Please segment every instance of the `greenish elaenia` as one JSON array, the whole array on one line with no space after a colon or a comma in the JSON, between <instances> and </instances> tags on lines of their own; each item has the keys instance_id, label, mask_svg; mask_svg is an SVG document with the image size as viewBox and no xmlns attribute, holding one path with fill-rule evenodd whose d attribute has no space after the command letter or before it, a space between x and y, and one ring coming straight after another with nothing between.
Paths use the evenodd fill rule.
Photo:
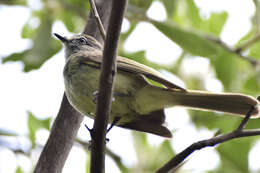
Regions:
<instances>
[{"instance_id":1,"label":"greenish elaenia","mask_svg":"<svg viewBox=\"0 0 260 173\"><path fill-rule=\"evenodd\" d=\"M116 126L154 134L166 137L171 137L171 133L164 125L165 119L164 108L168 108L176 105L181 106L198 109L224 112L236 115L245 115L251 107L254 107L252 117L259 117L259 101L250 96L241 94L231 93L212 93L201 91L187 90L165 79L160 73L153 69L144 65L129 59L117 56L117 73L115 79L113 93L113 99L109 121L111 123L116 119L118 119ZM102 59L102 47L100 43L92 37L84 34L76 35L69 39L65 37L55 34L58 39L62 41L65 46L66 63L64 70L65 93L71 105L78 111L83 114L93 118L96 107L96 99L99 82L100 70ZM163 85L163 87L155 86L149 83L147 78Z\"/></svg>"}]
</instances>

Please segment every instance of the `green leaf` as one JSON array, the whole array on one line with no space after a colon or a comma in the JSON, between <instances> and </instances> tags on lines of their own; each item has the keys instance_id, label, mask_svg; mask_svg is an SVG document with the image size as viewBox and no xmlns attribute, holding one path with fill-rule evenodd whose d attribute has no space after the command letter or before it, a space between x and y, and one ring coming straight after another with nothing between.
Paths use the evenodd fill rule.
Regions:
<instances>
[{"instance_id":1,"label":"green leaf","mask_svg":"<svg viewBox=\"0 0 260 173\"><path fill-rule=\"evenodd\" d=\"M20 166L19 165L16 169L15 173L24 173L24 172Z\"/></svg>"},{"instance_id":2,"label":"green leaf","mask_svg":"<svg viewBox=\"0 0 260 173\"><path fill-rule=\"evenodd\" d=\"M195 124L197 128L205 127L211 130L220 130L222 134L223 133L231 132L233 130L238 127L239 123L241 122L241 118L239 117L226 114L222 114L220 115L214 112L205 111L193 110L189 110L189 114L191 115L191 119L194 124Z\"/></svg>"},{"instance_id":3,"label":"green leaf","mask_svg":"<svg viewBox=\"0 0 260 173\"><path fill-rule=\"evenodd\" d=\"M256 74L254 74L248 78L243 85L243 93L249 94L251 95L255 95L255 96L259 94L260 88L260 81L257 80L257 78Z\"/></svg>"},{"instance_id":4,"label":"green leaf","mask_svg":"<svg viewBox=\"0 0 260 173\"><path fill-rule=\"evenodd\" d=\"M36 135L37 130L41 129L45 129L49 130L50 128L50 124L51 118L49 118L41 120L37 118L30 112L28 112L28 123L27 121L29 132L29 137L32 143L33 147L35 146L35 142L36 138L35 133Z\"/></svg>"},{"instance_id":5,"label":"green leaf","mask_svg":"<svg viewBox=\"0 0 260 173\"><path fill-rule=\"evenodd\" d=\"M74 22L77 18L79 16L75 16L75 14L70 11L64 11L62 20L66 26L69 31L71 32L75 31L76 27L76 23Z\"/></svg>"},{"instance_id":6,"label":"green leaf","mask_svg":"<svg viewBox=\"0 0 260 173\"><path fill-rule=\"evenodd\" d=\"M214 58L212 58L212 64L214 65L217 78L220 79L226 90L231 90L234 88L239 88L238 81L236 80L239 76L238 68L239 66L239 61L242 61L236 57L237 56L228 52L222 51L223 52Z\"/></svg>"},{"instance_id":7,"label":"green leaf","mask_svg":"<svg viewBox=\"0 0 260 173\"><path fill-rule=\"evenodd\" d=\"M202 21L201 17L200 16L198 7L196 5L193 0L186 0L187 8L186 13L187 11L187 16L190 22L191 22L191 26L193 26L195 28L200 28Z\"/></svg>"},{"instance_id":8,"label":"green leaf","mask_svg":"<svg viewBox=\"0 0 260 173\"><path fill-rule=\"evenodd\" d=\"M1 0L0 2L0 6L1 4L8 5L24 5L24 7L27 3L27 1L25 0Z\"/></svg>"},{"instance_id":9,"label":"green leaf","mask_svg":"<svg viewBox=\"0 0 260 173\"><path fill-rule=\"evenodd\" d=\"M31 48L19 53L15 53L3 58L3 63L10 61L19 61L23 62L24 66L24 71L27 72L34 69L38 69L42 64L50 58L61 49L61 45L58 41L53 39L51 30L53 21L52 20L49 16L44 13L40 17L41 23L37 29L36 29L34 37L32 38L33 44L32 48Z\"/></svg>"},{"instance_id":10,"label":"green leaf","mask_svg":"<svg viewBox=\"0 0 260 173\"><path fill-rule=\"evenodd\" d=\"M139 22L132 21L128 21L130 22L130 26L128 30L129 31L127 31L123 33L121 33L120 38L120 44L123 44L125 41L134 30L136 27L138 23Z\"/></svg>"},{"instance_id":11,"label":"green leaf","mask_svg":"<svg viewBox=\"0 0 260 173\"><path fill-rule=\"evenodd\" d=\"M166 11L168 18L171 18L172 17L174 13L176 8L177 2L176 0L161 0L166 10Z\"/></svg>"},{"instance_id":12,"label":"green leaf","mask_svg":"<svg viewBox=\"0 0 260 173\"><path fill-rule=\"evenodd\" d=\"M147 10L150 6L152 4L153 0L144 0L146 1L142 0L130 0L129 3L130 4L139 8L141 8L145 10Z\"/></svg>"},{"instance_id":13,"label":"green leaf","mask_svg":"<svg viewBox=\"0 0 260 173\"><path fill-rule=\"evenodd\" d=\"M219 36L227 20L228 14L227 12L222 12L220 13L211 13L210 17L207 22L205 22L206 27L205 31L209 32L210 33L216 35L214 36Z\"/></svg>"},{"instance_id":14,"label":"green leaf","mask_svg":"<svg viewBox=\"0 0 260 173\"><path fill-rule=\"evenodd\" d=\"M135 150L137 155L138 163L138 164L133 172L137 172L148 173L153 172L161 167L168 160L173 157L175 153L171 147L170 141L166 140L162 142L159 146L152 146L148 143L146 135L142 133L134 132L133 134L133 138Z\"/></svg>"},{"instance_id":15,"label":"green leaf","mask_svg":"<svg viewBox=\"0 0 260 173\"><path fill-rule=\"evenodd\" d=\"M219 145L219 146L217 149L218 153L219 152L221 160L221 165L218 171L216 172L223 173L247 173L249 172L248 165L248 155L250 148L251 144L251 140L248 138L244 139L238 139L227 142Z\"/></svg>"},{"instance_id":16,"label":"green leaf","mask_svg":"<svg viewBox=\"0 0 260 173\"><path fill-rule=\"evenodd\" d=\"M157 153L161 156L157 158L159 159L158 161L159 163L163 163L173 157L174 157L175 153L172 148L171 145L170 141L169 140L165 140L159 147Z\"/></svg>"},{"instance_id":17,"label":"green leaf","mask_svg":"<svg viewBox=\"0 0 260 173\"><path fill-rule=\"evenodd\" d=\"M199 56L205 57L209 57L217 54L218 52L218 48L219 46L215 43L204 37L194 32L183 29L176 25L171 22L160 22L152 20L151 19L151 23L159 30L163 33L170 39L176 43L180 46L185 50L192 54Z\"/></svg>"},{"instance_id":18,"label":"green leaf","mask_svg":"<svg viewBox=\"0 0 260 173\"><path fill-rule=\"evenodd\" d=\"M252 57L260 59L260 41L257 42L250 47L249 51L249 55Z\"/></svg>"},{"instance_id":19,"label":"green leaf","mask_svg":"<svg viewBox=\"0 0 260 173\"><path fill-rule=\"evenodd\" d=\"M29 23L32 18L28 20L27 23L26 22L22 29L21 36L23 38L33 38L35 35L37 31L37 29L31 27ZM36 21L38 19L37 17Z\"/></svg>"}]
</instances>

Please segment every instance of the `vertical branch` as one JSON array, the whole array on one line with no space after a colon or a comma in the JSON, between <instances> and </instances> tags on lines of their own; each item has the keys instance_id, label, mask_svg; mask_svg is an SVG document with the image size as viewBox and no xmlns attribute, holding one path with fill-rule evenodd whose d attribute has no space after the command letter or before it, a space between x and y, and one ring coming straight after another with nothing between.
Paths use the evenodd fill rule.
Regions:
<instances>
[{"instance_id":1,"label":"vertical branch","mask_svg":"<svg viewBox=\"0 0 260 173\"><path fill-rule=\"evenodd\" d=\"M48 172L57 173L61 173L76 136L79 128L84 117L78 113L69 103L64 93L62 101L59 112L56 118L51 130L50 135L45 145L38 161L35 168L34 173L44 173ZM111 10L111 6L112 2L107 0L97 0L97 8L103 23L104 28L107 28L108 24L109 15ZM97 28L95 18L90 14L83 33L90 35L94 37L98 40L103 41Z\"/></svg>"},{"instance_id":2,"label":"vertical branch","mask_svg":"<svg viewBox=\"0 0 260 173\"><path fill-rule=\"evenodd\" d=\"M91 162L91 173L104 173L105 165L105 142L106 132L109 116L112 97L113 82L116 71L116 59L118 42L121 29L122 22L127 2L127 0L113 0L111 14L109 21L109 24L103 54L103 60L101 68L101 72L99 84L99 89L97 109L92 134Z\"/></svg>"}]
</instances>

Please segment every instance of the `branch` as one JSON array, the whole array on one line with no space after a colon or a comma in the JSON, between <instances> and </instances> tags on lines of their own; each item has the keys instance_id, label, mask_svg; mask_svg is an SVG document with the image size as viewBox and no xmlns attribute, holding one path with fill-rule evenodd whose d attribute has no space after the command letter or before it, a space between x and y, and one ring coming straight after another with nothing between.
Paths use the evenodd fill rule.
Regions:
<instances>
[{"instance_id":1,"label":"branch","mask_svg":"<svg viewBox=\"0 0 260 173\"><path fill-rule=\"evenodd\" d=\"M109 21L109 17L111 12L112 1L110 0L95 0L95 4L97 8L96 8L101 20L105 30L107 30L108 25ZM87 34L94 37L95 38L101 43L105 43L104 42L101 35L100 34L99 28L98 30L97 27L96 19L93 13L89 13L89 19L85 27L83 33Z\"/></svg>"},{"instance_id":2,"label":"branch","mask_svg":"<svg viewBox=\"0 0 260 173\"><path fill-rule=\"evenodd\" d=\"M76 110L71 107L65 95L64 94L59 112L55 120L49 137L47 142L44 147L36 166L34 173L57 172L57 173L61 172L67 157L72 146L75 138L77 134L78 129L83 119L83 116L79 114Z\"/></svg>"},{"instance_id":3,"label":"branch","mask_svg":"<svg viewBox=\"0 0 260 173\"><path fill-rule=\"evenodd\" d=\"M114 77L116 73L116 59L118 42L121 29L122 22L127 2L127 0L121 0L119 1L113 0L111 14L109 21L109 25L103 53L103 62L102 62L100 78L99 83L99 90L97 107L95 119L93 128L91 133L92 138L91 157L91 168L90 172L92 173L96 172L100 173L104 173L105 165L105 152L106 132L109 116L111 104L113 83Z\"/></svg>"},{"instance_id":4,"label":"branch","mask_svg":"<svg viewBox=\"0 0 260 173\"><path fill-rule=\"evenodd\" d=\"M37 163L36 167L34 171L36 173L43 173L50 172L61 173L66 160L68 155L70 151L78 130L83 119L83 116L78 113L69 103L67 99L65 94L64 94L60 108L59 112L52 127L51 133ZM110 14L111 8L111 1L103 0L98 0L98 4L97 8L103 22L104 27L107 28L108 22L108 14ZM96 26L95 20L91 14L89 17L83 33L90 35L94 37L99 41L101 37Z\"/></svg>"},{"instance_id":5,"label":"branch","mask_svg":"<svg viewBox=\"0 0 260 173\"><path fill-rule=\"evenodd\" d=\"M221 143L228 141L232 139L237 138L252 136L260 135L260 129L254 130L243 130L243 129L248 121L254 108L255 107L251 107L251 108L248 112L245 117L240 124L237 129L229 133L211 138L206 140L204 140L197 142L194 143L184 150L178 154L156 172L157 173L166 173L171 170L176 168L177 167L191 154L195 151L210 146L214 146Z\"/></svg>"},{"instance_id":6,"label":"branch","mask_svg":"<svg viewBox=\"0 0 260 173\"><path fill-rule=\"evenodd\" d=\"M105 151L107 156L108 156L114 160L114 161L118 167L121 171L122 172L129 172L129 170L122 162L122 158L118 155L108 148L107 147ZM84 147L86 151L89 151L89 149L91 146L92 145L88 142L83 141L78 139L77 142Z\"/></svg>"},{"instance_id":7,"label":"branch","mask_svg":"<svg viewBox=\"0 0 260 173\"><path fill-rule=\"evenodd\" d=\"M90 1L90 5L94 16L96 20L97 24L98 27L101 35L104 41L106 37L106 34L100 18L98 13L97 10L94 0L88 0Z\"/></svg>"},{"instance_id":8,"label":"branch","mask_svg":"<svg viewBox=\"0 0 260 173\"><path fill-rule=\"evenodd\" d=\"M235 49L236 52L239 53L240 53L244 50L248 48L260 40L260 34L256 35L255 37L248 41L244 43L240 46Z\"/></svg>"},{"instance_id":9,"label":"branch","mask_svg":"<svg viewBox=\"0 0 260 173\"><path fill-rule=\"evenodd\" d=\"M258 66L259 64L260 66L260 61L257 60L249 56L246 56L241 53L241 51L237 51L237 49L230 48L230 47L221 40L216 38L208 37L206 38L217 43L221 45L223 48L232 53L235 54L242 59L246 60L254 67Z\"/></svg>"}]
</instances>

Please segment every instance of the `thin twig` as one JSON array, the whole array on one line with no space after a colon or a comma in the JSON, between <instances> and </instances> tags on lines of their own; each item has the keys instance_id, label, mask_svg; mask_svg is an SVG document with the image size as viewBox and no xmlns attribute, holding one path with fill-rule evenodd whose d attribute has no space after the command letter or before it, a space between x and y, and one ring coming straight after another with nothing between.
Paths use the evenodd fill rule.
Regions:
<instances>
[{"instance_id":1,"label":"thin twig","mask_svg":"<svg viewBox=\"0 0 260 173\"><path fill-rule=\"evenodd\" d=\"M241 131L246 125L251 116L252 113L255 108L254 106L251 106L250 110L248 111L245 117L240 124L237 129L239 131Z\"/></svg>"},{"instance_id":2,"label":"thin twig","mask_svg":"<svg viewBox=\"0 0 260 173\"><path fill-rule=\"evenodd\" d=\"M240 53L244 50L248 48L260 40L260 34L256 35L255 37L248 41L244 43L240 46L235 49L236 52L239 53Z\"/></svg>"},{"instance_id":3,"label":"thin twig","mask_svg":"<svg viewBox=\"0 0 260 173\"><path fill-rule=\"evenodd\" d=\"M226 134L217 136L206 140L204 140L197 142L194 143L184 150L178 154L162 167L158 170L157 171L156 173L166 173L171 170L175 169L179 165L191 154L195 151L210 146L214 146L216 145L232 139L237 138L253 136L260 135L260 129L254 130L242 130L245 126L248 121L249 117L250 118L253 108L251 108L246 115L246 116L241 122L238 128L231 132Z\"/></svg>"},{"instance_id":4,"label":"thin twig","mask_svg":"<svg viewBox=\"0 0 260 173\"><path fill-rule=\"evenodd\" d=\"M211 41L215 42L221 46L229 52L235 54L242 59L246 60L254 67L255 67L260 64L260 61L257 60L249 56L246 56L241 53L242 52L237 52L237 50L229 47L228 45L221 40L217 38L209 37L206 38L209 39Z\"/></svg>"},{"instance_id":5,"label":"thin twig","mask_svg":"<svg viewBox=\"0 0 260 173\"><path fill-rule=\"evenodd\" d=\"M111 104L112 96L113 83L114 77L116 73L116 63L117 49L120 32L126 6L128 0L124 0L116 1L118 0L113 0L112 5L111 15L110 16L108 29L103 54L103 61L101 67L101 72L99 81L98 100L95 119L94 124L92 131L91 159L90 172L92 173L96 172L100 173L104 173L105 165L105 152L106 132L109 116Z\"/></svg>"},{"instance_id":6,"label":"thin twig","mask_svg":"<svg viewBox=\"0 0 260 173\"><path fill-rule=\"evenodd\" d=\"M92 11L96 20L97 25L99 29L101 35L104 41L106 38L106 33L101 20L98 13L94 0L89 0Z\"/></svg>"}]
</instances>

